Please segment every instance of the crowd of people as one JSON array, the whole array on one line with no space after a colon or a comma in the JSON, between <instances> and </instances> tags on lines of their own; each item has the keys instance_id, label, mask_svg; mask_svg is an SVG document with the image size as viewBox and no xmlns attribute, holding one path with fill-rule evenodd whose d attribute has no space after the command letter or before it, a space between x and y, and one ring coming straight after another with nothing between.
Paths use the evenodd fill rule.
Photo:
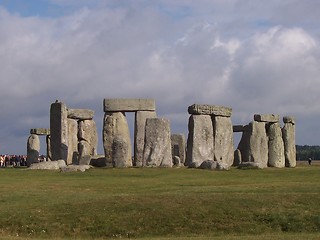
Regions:
<instances>
[{"instance_id":1,"label":"crowd of people","mask_svg":"<svg viewBox=\"0 0 320 240\"><path fill-rule=\"evenodd\" d=\"M0 167L10 167L8 166L15 167L26 166L27 161L27 157L23 155L10 155L6 154L4 155L0 155Z\"/></svg>"}]
</instances>

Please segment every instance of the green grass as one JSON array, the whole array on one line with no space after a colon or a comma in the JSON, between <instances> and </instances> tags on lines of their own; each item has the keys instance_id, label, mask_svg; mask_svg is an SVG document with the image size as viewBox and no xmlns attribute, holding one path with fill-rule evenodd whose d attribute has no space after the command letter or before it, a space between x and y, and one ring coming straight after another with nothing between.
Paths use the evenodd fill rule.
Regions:
<instances>
[{"instance_id":1,"label":"green grass","mask_svg":"<svg viewBox=\"0 0 320 240\"><path fill-rule=\"evenodd\" d=\"M165 169L160 168L102 169L93 169L84 173L63 173L52 171L40 171L20 169L0 169L0 238L7 239L25 238L75 239L137 238L148 239L245 239L301 239L318 239L320 235L320 166L300 166L294 169L285 169L243 170L233 169L224 172L181 168Z\"/></svg>"}]
</instances>

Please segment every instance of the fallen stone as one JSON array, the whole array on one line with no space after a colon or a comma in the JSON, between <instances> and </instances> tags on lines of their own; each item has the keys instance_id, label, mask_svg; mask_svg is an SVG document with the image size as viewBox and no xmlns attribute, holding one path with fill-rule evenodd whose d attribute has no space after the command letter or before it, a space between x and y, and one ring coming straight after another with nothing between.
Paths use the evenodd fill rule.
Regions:
<instances>
[{"instance_id":1,"label":"fallen stone","mask_svg":"<svg viewBox=\"0 0 320 240\"><path fill-rule=\"evenodd\" d=\"M155 100L153 99L104 99L104 112L126 112L145 111L155 111Z\"/></svg>"},{"instance_id":2,"label":"fallen stone","mask_svg":"<svg viewBox=\"0 0 320 240\"><path fill-rule=\"evenodd\" d=\"M279 115L271 114L255 114L254 116L254 120L258 122L267 122L274 123L279 122Z\"/></svg>"},{"instance_id":3,"label":"fallen stone","mask_svg":"<svg viewBox=\"0 0 320 240\"><path fill-rule=\"evenodd\" d=\"M65 160L59 160L55 161L50 161L35 163L31 164L29 168L27 169L34 170L59 170L61 168L66 166L66 164Z\"/></svg>"},{"instance_id":4,"label":"fallen stone","mask_svg":"<svg viewBox=\"0 0 320 240\"><path fill-rule=\"evenodd\" d=\"M79 164L77 165L90 165L92 158L92 156L90 155L86 155L82 156L79 160Z\"/></svg>"},{"instance_id":5,"label":"fallen stone","mask_svg":"<svg viewBox=\"0 0 320 240\"><path fill-rule=\"evenodd\" d=\"M71 108L67 109L67 117L72 119L79 120L92 120L94 116L94 112L93 110L85 109L69 109Z\"/></svg>"},{"instance_id":6,"label":"fallen stone","mask_svg":"<svg viewBox=\"0 0 320 240\"><path fill-rule=\"evenodd\" d=\"M61 167L60 170L62 172L84 172L89 169L93 167L89 165L67 165L69 166Z\"/></svg>"},{"instance_id":7,"label":"fallen stone","mask_svg":"<svg viewBox=\"0 0 320 240\"><path fill-rule=\"evenodd\" d=\"M265 168L265 166L260 164L261 163L255 162L242 162L238 167L238 169L261 169Z\"/></svg>"},{"instance_id":8,"label":"fallen stone","mask_svg":"<svg viewBox=\"0 0 320 240\"><path fill-rule=\"evenodd\" d=\"M188 110L189 114L200 115L212 115L219 116L230 117L232 113L232 108L220 106L210 105L206 105L194 104L190 106L189 105Z\"/></svg>"},{"instance_id":9,"label":"fallen stone","mask_svg":"<svg viewBox=\"0 0 320 240\"><path fill-rule=\"evenodd\" d=\"M94 155L96 156L92 156L91 160L89 165L91 165L95 167L106 167L106 160L104 155Z\"/></svg>"},{"instance_id":10,"label":"fallen stone","mask_svg":"<svg viewBox=\"0 0 320 240\"><path fill-rule=\"evenodd\" d=\"M198 168L202 169L217 170L228 170L231 168L225 164L224 164L220 162L210 160L206 160L201 163L201 164Z\"/></svg>"}]
</instances>

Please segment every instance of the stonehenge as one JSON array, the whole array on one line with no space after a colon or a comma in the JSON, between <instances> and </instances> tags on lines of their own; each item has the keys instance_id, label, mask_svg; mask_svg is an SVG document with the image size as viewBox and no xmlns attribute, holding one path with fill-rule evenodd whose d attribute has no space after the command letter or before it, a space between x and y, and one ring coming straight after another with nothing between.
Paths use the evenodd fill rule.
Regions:
<instances>
[{"instance_id":1,"label":"stonehenge","mask_svg":"<svg viewBox=\"0 0 320 240\"><path fill-rule=\"evenodd\" d=\"M232 166L234 157L233 144L233 128L231 120L232 109L231 108L212 105L203 105L195 104L188 107L188 111L191 115L189 118L188 130L189 130L187 142L187 166L192 167L198 167L205 161L209 160L218 162L228 167Z\"/></svg>"},{"instance_id":2,"label":"stonehenge","mask_svg":"<svg viewBox=\"0 0 320 240\"><path fill-rule=\"evenodd\" d=\"M194 104L188 107L189 118L188 123L188 134L186 139L183 133L171 133L170 120L157 117L155 99L123 99L107 98L102 101L104 113L102 131L102 136L104 155L97 155L98 137L96 124L94 120L94 110L67 108L65 103L57 101L50 105L50 128L35 128L30 130L30 135L27 141L27 167L38 162L40 147L39 136L46 135L47 153L48 161L64 161L67 166L76 165L117 168L132 167L163 167L184 166L192 168L227 170L232 166L242 168L242 167L263 168L272 167L279 168L296 166L295 131L295 118L291 116L283 116L283 128L280 124L280 116L273 114L255 114L252 121L245 125L232 125L232 108L223 106L199 104ZM133 139L130 135L130 131L126 113L134 113ZM234 135L237 132L242 134L238 146L234 148Z\"/></svg>"}]
</instances>

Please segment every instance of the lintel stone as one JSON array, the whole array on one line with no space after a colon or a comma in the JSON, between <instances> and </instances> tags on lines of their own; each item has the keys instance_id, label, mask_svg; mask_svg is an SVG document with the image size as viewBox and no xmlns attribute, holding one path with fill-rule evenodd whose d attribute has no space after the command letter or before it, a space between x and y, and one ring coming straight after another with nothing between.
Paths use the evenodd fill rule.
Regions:
<instances>
[{"instance_id":1,"label":"lintel stone","mask_svg":"<svg viewBox=\"0 0 320 240\"><path fill-rule=\"evenodd\" d=\"M188 107L188 112L189 114L200 115L213 115L218 116L231 117L232 112L232 108L220 106L210 105L206 105L194 104Z\"/></svg>"},{"instance_id":2,"label":"lintel stone","mask_svg":"<svg viewBox=\"0 0 320 240\"><path fill-rule=\"evenodd\" d=\"M278 116L280 115L270 114L255 114L254 116L254 120L258 122L267 122L274 123L279 122L280 117Z\"/></svg>"},{"instance_id":3,"label":"lintel stone","mask_svg":"<svg viewBox=\"0 0 320 240\"><path fill-rule=\"evenodd\" d=\"M50 129L44 128L33 128L35 129L30 129L30 134L41 135L50 135Z\"/></svg>"},{"instance_id":4,"label":"lintel stone","mask_svg":"<svg viewBox=\"0 0 320 240\"><path fill-rule=\"evenodd\" d=\"M146 111L155 111L155 100L153 99L104 99L104 112L127 112Z\"/></svg>"},{"instance_id":5,"label":"lintel stone","mask_svg":"<svg viewBox=\"0 0 320 240\"><path fill-rule=\"evenodd\" d=\"M295 117L291 116L284 116L283 118L283 122L286 123L292 123L294 126L295 122Z\"/></svg>"},{"instance_id":6,"label":"lintel stone","mask_svg":"<svg viewBox=\"0 0 320 240\"><path fill-rule=\"evenodd\" d=\"M249 132L249 126L247 125L234 125L233 128L233 132Z\"/></svg>"},{"instance_id":7,"label":"lintel stone","mask_svg":"<svg viewBox=\"0 0 320 240\"><path fill-rule=\"evenodd\" d=\"M93 110L85 109L67 109L67 117L72 119L81 120L92 120L94 115L94 111Z\"/></svg>"}]
</instances>

